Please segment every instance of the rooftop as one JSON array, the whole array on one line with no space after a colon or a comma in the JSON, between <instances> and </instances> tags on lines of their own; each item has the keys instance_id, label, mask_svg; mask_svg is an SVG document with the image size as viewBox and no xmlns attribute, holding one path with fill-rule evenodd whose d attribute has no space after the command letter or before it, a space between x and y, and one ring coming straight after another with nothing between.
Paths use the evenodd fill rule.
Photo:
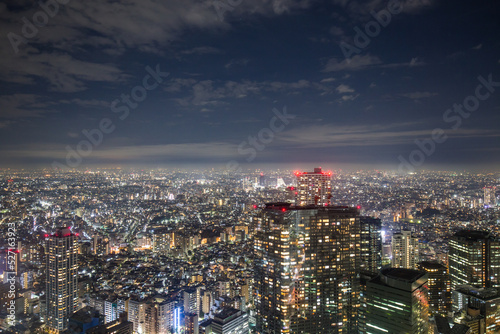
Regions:
<instances>
[{"instance_id":1,"label":"rooftop","mask_svg":"<svg viewBox=\"0 0 500 334\"><path fill-rule=\"evenodd\" d=\"M420 271L411 269L401 268L387 268L381 270L381 274L389 278L409 282L413 282L415 281L424 274Z\"/></svg>"}]
</instances>

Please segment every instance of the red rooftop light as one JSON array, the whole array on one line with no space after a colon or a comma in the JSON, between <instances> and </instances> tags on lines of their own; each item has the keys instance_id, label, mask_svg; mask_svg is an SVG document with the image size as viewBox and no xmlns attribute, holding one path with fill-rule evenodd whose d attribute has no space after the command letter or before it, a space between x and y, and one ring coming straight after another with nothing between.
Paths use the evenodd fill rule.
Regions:
<instances>
[{"instance_id":1,"label":"red rooftop light","mask_svg":"<svg viewBox=\"0 0 500 334\"><path fill-rule=\"evenodd\" d=\"M253 205L253 208L256 209L257 209L257 205Z\"/></svg>"},{"instance_id":2,"label":"red rooftop light","mask_svg":"<svg viewBox=\"0 0 500 334\"><path fill-rule=\"evenodd\" d=\"M361 207L360 205L356 205L358 206L356 207L358 210L362 208Z\"/></svg>"},{"instance_id":3,"label":"red rooftop light","mask_svg":"<svg viewBox=\"0 0 500 334\"><path fill-rule=\"evenodd\" d=\"M286 212L286 208L282 208L281 210L282 212Z\"/></svg>"},{"instance_id":4,"label":"red rooftop light","mask_svg":"<svg viewBox=\"0 0 500 334\"><path fill-rule=\"evenodd\" d=\"M45 239L46 238L49 237L49 234L44 234Z\"/></svg>"}]
</instances>

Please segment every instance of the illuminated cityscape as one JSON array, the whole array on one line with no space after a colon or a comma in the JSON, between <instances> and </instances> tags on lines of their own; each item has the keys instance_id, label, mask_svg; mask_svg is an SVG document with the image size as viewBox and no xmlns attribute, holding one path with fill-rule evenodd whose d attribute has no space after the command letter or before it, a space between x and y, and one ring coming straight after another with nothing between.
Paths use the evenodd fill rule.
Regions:
<instances>
[{"instance_id":1,"label":"illuminated cityscape","mask_svg":"<svg viewBox=\"0 0 500 334\"><path fill-rule=\"evenodd\" d=\"M5 0L0 3L0 272L0 334L500 334L500 0L455 1L427 0Z\"/></svg>"},{"instance_id":2,"label":"illuminated cityscape","mask_svg":"<svg viewBox=\"0 0 500 334\"><path fill-rule=\"evenodd\" d=\"M500 254L496 237L500 219L498 207L484 207L482 184L493 184L498 178L493 174L475 174L448 172L425 172L408 175L376 171L334 172L331 176L331 205L297 204L289 189L299 187L296 172L283 170L248 172L238 177L225 171L103 170L69 173L3 170L1 209L2 230L8 234L8 222L15 222L18 233L18 262L11 272L2 270L1 301L6 310L11 300L15 301L16 327L24 326L32 332L65 332L83 329L125 333L384 333L395 333L395 329L424 332L448 326L452 328L479 328L477 333L494 333L500 321L500 311L495 303ZM10 280L15 275L15 298L9 298ZM9 331L8 313L4 312L3 329ZM407 312L420 315L410 321ZM268 180L261 184L261 172Z\"/></svg>"}]
</instances>

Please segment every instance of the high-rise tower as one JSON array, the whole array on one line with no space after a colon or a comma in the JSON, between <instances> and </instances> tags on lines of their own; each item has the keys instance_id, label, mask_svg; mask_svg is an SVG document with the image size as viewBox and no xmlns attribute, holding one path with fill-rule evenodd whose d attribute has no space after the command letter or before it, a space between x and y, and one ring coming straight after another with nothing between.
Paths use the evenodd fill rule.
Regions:
<instances>
[{"instance_id":1,"label":"high-rise tower","mask_svg":"<svg viewBox=\"0 0 500 334\"><path fill-rule=\"evenodd\" d=\"M77 239L77 235L73 234L69 228L61 228L56 230L56 233L47 237L46 242L46 296L47 318L47 325L52 333L58 333L68 329L68 319L77 309L78 304L77 283L78 273L77 252L78 254Z\"/></svg>"},{"instance_id":2,"label":"high-rise tower","mask_svg":"<svg viewBox=\"0 0 500 334\"><path fill-rule=\"evenodd\" d=\"M477 288L500 288L500 239L493 237L490 232L462 230L458 232L450 239L449 246L449 270L452 290L456 290L461 285L470 285ZM453 306L454 310L461 309L464 305L459 294L453 291Z\"/></svg>"},{"instance_id":3,"label":"high-rise tower","mask_svg":"<svg viewBox=\"0 0 500 334\"><path fill-rule=\"evenodd\" d=\"M360 226L361 248L360 257L361 255L361 270L373 273L377 273L382 266L382 242L381 231L382 225L381 220L376 218L363 216L364 217L360 217Z\"/></svg>"},{"instance_id":4,"label":"high-rise tower","mask_svg":"<svg viewBox=\"0 0 500 334\"><path fill-rule=\"evenodd\" d=\"M302 172L296 171L295 174L297 178L297 186L296 205L300 206L309 205L315 205L324 206L332 204L331 203L332 172L323 172L320 166L319 168L314 168L314 172Z\"/></svg>"},{"instance_id":5,"label":"high-rise tower","mask_svg":"<svg viewBox=\"0 0 500 334\"><path fill-rule=\"evenodd\" d=\"M366 327L360 329L360 333L385 334L428 334L428 305L427 274L413 269L395 268L387 268L381 270L380 275L372 279L367 283L366 300Z\"/></svg>"},{"instance_id":6,"label":"high-rise tower","mask_svg":"<svg viewBox=\"0 0 500 334\"><path fill-rule=\"evenodd\" d=\"M416 269L416 266L419 260L419 254L418 239L413 237L410 231L401 231L401 233L397 233L393 235L392 242L392 267L399 268Z\"/></svg>"},{"instance_id":7,"label":"high-rise tower","mask_svg":"<svg viewBox=\"0 0 500 334\"><path fill-rule=\"evenodd\" d=\"M418 263L417 266L419 270L427 272L428 276L429 302L429 315L433 316L438 315L446 316L451 310L451 282L449 276L447 267L437 262L432 262L424 261Z\"/></svg>"},{"instance_id":8,"label":"high-rise tower","mask_svg":"<svg viewBox=\"0 0 500 334\"><path fill-rule=\"evenodd\" d=\"M258 333L357 333L357 315L359 304L360 229L358 211L348 207L314 206L301 207L283 203L267 204L256 227L255 244L256 259L255 278L256 329Z\"/></svg>"},{"instance_id":9,"label":"high-rise tower","mask_svg":"<svg viewBox=\"0 0 500 334\"><path fill-rule=\"evenodd\" d=\"M484 187L484 205L488 207L494 207L496 204L496 196L495 191L496 193L496 187Z\"/></svg>"}]
</instances>

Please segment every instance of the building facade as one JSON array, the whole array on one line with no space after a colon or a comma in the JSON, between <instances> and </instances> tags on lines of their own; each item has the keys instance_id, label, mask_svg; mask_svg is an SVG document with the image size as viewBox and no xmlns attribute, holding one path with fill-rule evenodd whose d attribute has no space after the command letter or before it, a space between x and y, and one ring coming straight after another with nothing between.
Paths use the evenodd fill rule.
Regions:
<instances>
[{"instance_id":1,"label":"building facade","mask_svg":"<svg viewBox=\"0 0 500 334\"><path fill-rule=\"evenodd\" d=\"M360 238L359 215L357 209L346 207L324 207L320 206L300 207L284 203L267 204L257 225L255 239L255 248L256 256L254 296L256 308L256 333L357 333L357 317L360 300L359 274L360 264Z\"/></svg>"},{"instance_id":2,"label":"building facade","mask_svg":"<svg viewBox=\"0 0 500 334\"><path fill-rule=\"evenodd\" d=\"M392 267L399 268L416 269L416 266L419 261L419 250L418 239L412 236L411 231L401 231L401 233L394 233L392 240Z\"/></svg>"},{"instance_id":3,"label":"building facade","mask_svg":"<svg viewBox=\"0 0 500 334\"><path fill-rule=\"evenodd\" d=\"M58 333L68 329L68 318L77 310L78 304L78 265L77 258L78 254L77 235L73 234L69 228L59 228L54 234L47 237L46 242L46 307L47 325L52 333Z\"/></svg>"},{"instance_id":4,"label":"building facade","mask_svg":"<svg viewBox=\"0 0 500 334\"><path fill-rule=\"evenodd\" d=\"M449 269L453 299L453 306L454 310L460 309L464 307L464 301L460 299L460 295L455 292L458 286L463 285L470 285L477 288L500 288L500 240L486 231L478 231L465 230L457 232L450 240L449 245L449 254L448 258L449 264Z\"/></svg>"},{"instance_id":5,"label":"building facade","mask_svg":"<svg viewBox=\"0 0 500 334\"><path fill-rule=\"evenodd\" d=\"M366 271L375 273L382 268L382 243L381 232L382 224L380 219L369 217L360 217L360 238L361 248L360 252L361 260L360 266L362 271Z\"/></svg>"},{"instance_id":6,"label":"building facade","mask_svg":"<svg viewBox=\"0 0 500 334\"><path fill-rule=\"evenodd\" d=\"M429 303L429 316L441 315L446 316L451 310L451 282L447 267L439 263L424 261L423 262L419 262L417 266L419 271L425 271L428 275Z\"/></svg>"},{"instance_id":7,"label":"building facade","mask_svg":"<svg viewBox=\"0 0 500 334\"><path fill-rule=\"evenodd\" d=\"M366 291L366 327L360 330L361 333L382 334L429 334L427 273L411 269L397 268L387 268L381 270L381 274L367 282Z\"/></svg>"},{"instance_id":8,"label":"building facade","mask_svg":"<svg viewBox=\"0 0 500 334\"><path fill-rule=\"evenodd\" d=\"M314 172L295 172L297 179L297 184L296 205L300 206L309 205L315 205L324 206L332 204L331 203L332 172L323 172L321 168L314 168Z\"/></svg>"}]
</instances>

